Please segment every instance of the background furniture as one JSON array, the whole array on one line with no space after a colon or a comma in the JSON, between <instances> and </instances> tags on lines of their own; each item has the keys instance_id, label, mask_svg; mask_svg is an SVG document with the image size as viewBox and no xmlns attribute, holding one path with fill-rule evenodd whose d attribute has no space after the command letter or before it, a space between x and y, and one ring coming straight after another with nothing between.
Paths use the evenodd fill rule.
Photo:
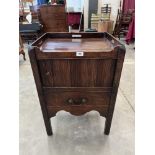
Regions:
<instances>
[{"instance_id":1,"label":"background furniture","mask_svg":"<svg viewBox=\"0 0 155 155\"><path fill-rule=\"evenodd\" d=\"M113 33L113 25L114 21L110 20L102 20L102 16L100 14L94 15L96 14L92 14L91 23L91 28L94 29L95 29L99 32L107 32L111 34Z\"/></svg>"},{"instance_id":2,"label":"background furniture","mask_svg":"<svg viewBox=\"0 0 155 155\"><path fill-rule=\"evenodd\" d=\"M99 21L98 24L98 30L97 28L98 32L107 32L108 30L108 23L104 21Z\"/></svg>"},{"instance_id":3,"label":"background furniture","mask_svg":"<svg viewBox=\"0 0 155 155\"><path fill-rule=\"evenodd\" d=\"M110 20L111 11L111 7L108 6L111 4L105 4L105 7L101 7L101 15L103 20Z\"/></svg>"},{"instance_id":4,"label":"background furniture","mask_svg":"<svg viewBox=\"0 0 155 155\"><path fill-rule=\"evenodd\" d=\"M25 55L24 48L22 40L20 33L19 34L19 55L22 54L23 55L23 59L26 60Z\"/></svg>"},{"instance_id":5,"label":"background furniture","mask_svg":"<svg viewBox=\"0 0 155 155\"><path fill-rule=\"evenodd\" d=\"M122 38L122 36L126 38L127 43L131 41L134 37L135 28L134 24L135 25L134 13L135 7L135 0L123 0L123 7L120 0L120 8L118 10L117 17L114 30L113 34L114 36L119 38L119 40L121 36Z\"/></svg>"},{"instance_id":6,"label":"background furniture","mask_svg":"<svg viewBox=\"0 0 155 155\"><path fill-rule=\"evenodd\" d=\"M31 49L29 49L29 55L35 81L42 111L46 128L47 134L51 136L52 132L50 118L56 115L57 112L61 110L65 110L75 115L81 115L92 110L99 111L100 115L106 118L105 127L104 133L108 135L110 130L115 103L120 79L125 53L125 47L112 36L107 33L97 33L47 33L43 35L40 39L33 43Z\"/></svg>"},{"instance_id":7,"label":"background furniture","mask_svg":"<svg viewBox=\"0 0 155 155\"><path fill-rule=\"evenodd\" d=\"M26 17L30 12L29 13L29 8L31 6L33 6L33 0L19 0L19 21L21 22L26 21ZM26 6L30 6L28 7Z\"/></svg>"},{"instance_id":8,"label":"background furniture","mask_svg":"<svg viewBox=\"0 0 155 155\"><path fill-rule=\"evenodd\" d=\"M37 39L41 34L42 25L39 23L29 23L31 24L27 23L20 23L19 26L19 31L21 35L21 36L23 39L23 40L28 42L29 43L31 41L33 41Z\"/></svg>"},{"instance_id":9,"label":"background furniture","mask_svg":"<svg viewBox=\"0 0 155 155\"><path fill-rule=\"evenodd\" d=\"M98 32L107 32L111 34L113 33L113 25L114 21L110 20L102 20L104 21L99 21L98 24L98 30L97 28Z\"/></svg>"},{"instance_id":10,"label":"background furniture","mask_svg":"<svg viewBox=\"0 0 155 155\"><path fill-rule=\"evenodd\" d=\"M72 28L74 28L78 29L80 24L81 12L67 12L67 17L68 25L72 26Z\"/></svg>"},{"instance_id":11,"label":"background furniture","mask_svg":"<svg viewBox=\"0 0 155 155\"><path fill-rule=\"evenodd\" d=\"M130 23L127 35L126 36L126 43L128 44L135 39L135 15L133 12L132 21Z\"/></svg>"},{"instance_id":12,"label":"background furniture","mask_svg":"<svg viewBox=\"0 0 155 155\"><path fill-rule=\"evenodd\" d=\"M132 18L132 14L130 12L124 13L122 11L118 9L118 12L116 21L114 30L113 34L116 38L116 36L120 39L121 36L125 36L128 32L129 26Z\"/></svg>"},{"instance_id":13,"label":"background furniture","mask_svg":"<svg viewBox=\"0 0 155 155\"><path fill-rule=\"evenodd\" d=\"M46 32L67 32L68 30L67 20L67 16L65 10L65 5L44 5L40 7L39 12L39 18L40 22L43 26L43 31Z\"/></svg>"},{"instance_id":14,"label":"background furniture","mask_svg":"<svg viewBox=\"0 0 155 155\"><path fill-rule=\"evenodd\" d=\"M38 17L40 5L32 5L34 6L29 6L32 17L32 21L33 23L38 22L39 22L39 17Z\"/></svg>"},{"instance_id":15,"label":"background furniture","mask_svg":"<svg viewBox=\"0 0 155 155\"><path fill-rule=\"evenodd\" d=\"M111 34L113 33L113 25L114 21L110 20L111 10L110 4L105 4L105 7L101 7L101 14L98 14L92 13L91 20L91 29L95 29L99 32L107 32Z\"/></svg>"}]
</instances>

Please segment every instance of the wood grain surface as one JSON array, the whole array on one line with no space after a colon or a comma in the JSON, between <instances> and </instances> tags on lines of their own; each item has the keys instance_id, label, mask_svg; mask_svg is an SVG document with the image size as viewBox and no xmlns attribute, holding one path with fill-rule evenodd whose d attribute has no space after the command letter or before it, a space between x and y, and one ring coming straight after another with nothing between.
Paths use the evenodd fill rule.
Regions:
<instances>
[{"instance_id":1,"label":"wood grain surface","mask_svg":"<svg viewBox=\"0 0 155 155\"><path fill-rule=\"evenodd\" d=\"M52 129L50 123L50 118L56 115L57 111L63 110L67 111L75 115L81 115L92 110L99 111L100 115L106 117L105 128L104 133L108 135L110 131L111 124L118 90L125 53L125 47L111 35L107 33L46 33L32 44L32 46L29 50L29 55L31 64L41 106L45 124L48 136L52 134ZM78 57L76 51L83 51L83 55Z\"/></svg>"}]
</instances>

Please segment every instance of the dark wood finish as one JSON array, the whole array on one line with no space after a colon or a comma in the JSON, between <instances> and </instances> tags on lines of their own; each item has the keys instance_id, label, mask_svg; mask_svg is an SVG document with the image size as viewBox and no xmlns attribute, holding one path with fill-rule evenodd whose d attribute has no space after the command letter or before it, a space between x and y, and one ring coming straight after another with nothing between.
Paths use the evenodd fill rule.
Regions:
<instances>
[{"instance_id":1,"label":"dark wood finish","mask_svg":"<svg viewBox=\"0 0 155 155\"><path fill-rule=\"evenodd\" d=\"M111 100L109 105L107 117L106 116L105 128L104 132L107 136L108 135L110 131L111 123L113 115L115 104L118 90L120 78L121 77L121 73L123 65L125 54L125 50L124 46L120 46L122 47L116 47L115 49L118 54L118 58L115 70L115 74L113 82L113 88L111 96Z\"/></svg>"},{"instance_id":2,"label":"dark wood finish","mask_svg":"<svg viewBox=\"0 0 155 155\"><path fill-rule=\"evenodd\" d=\"M42 79L42 82L45 87L111 87L112 85L114 72L114 68L116 61L117 60L105 59L77 59L79 60L74 59L72 60L68 59L62 60L58 59L54 59L53 61L49 60L39 61L39 65Z\"/></svg>"},{"instance_id":3,"label":"dark wood finish","mask_svg":"<svg viewBox=\"0 0 155 155\"><path fill-rule=\"evenodd\" d=\"M46 129L48 135L52 135L52 130L51 126L50 117L49 117L47 109L43 95L43 91L40 77L39 72L38 66L37 63L35 49L34 47L30 47L29 50L29 55L32 69L36 85L37 90L40 103L42 111L43 116Z\"/></svg>"},{"instance_id":4,"label":"dark wood finish","mask_svg":"<svg viewBox=\"0 0 155 155\"><path fill-rule=\"evenodd\" d=\"M115 105L123 63L125 54L125 47L119 42L111 35L107 33L47 33L33 43L31 49L29 49L29 54L31 62L32 69L36 84L41 106L46 128L48 136L52 134L52 130L50 124L50 118L56 115L59 110L65 110L75 115L81 115L92 110L99 111L100 115L106 118L104 134L109 134L112 120L113 113ZM83 56L77 56L76 53L83 50Z\"/></svg>"},{"instance_id":5,"label":"dark wood finish","mask_svg":"<svg viewBox=\"0 0 155 155\"><path fill-rule=\"evenodd\" d=\"M62 91L58 93L57 92L49 91L48 92L45 88L44 92L44 96L46 101L46 105L49 106L71 106L86 105L84 106L91 105L103 105L108 106L110 99L110 97L111 93L109 92L84 92L79 91L73 92L66 92Z\"/></svg>"},{"instance_id":6,"label":"dark wood finish","mask_svg":"<svg viewBox=\"0 0 155 155\"><path fill-rule=\"evenodd\" d=\"M44 33L45 32L66 32L68 31L67 20L67 16L65 10L65 5L44 5L40 7L39 12L39 18L40 22L43 26Z\"/></svg>"}]
</instances>

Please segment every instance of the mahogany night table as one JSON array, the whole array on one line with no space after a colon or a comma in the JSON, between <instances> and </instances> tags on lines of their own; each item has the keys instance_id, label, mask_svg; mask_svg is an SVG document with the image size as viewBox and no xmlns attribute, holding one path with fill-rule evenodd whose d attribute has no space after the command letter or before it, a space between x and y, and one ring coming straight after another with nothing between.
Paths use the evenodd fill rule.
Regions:
<instances>
[{"instance_id":1,"label":"mahogany night table","mask_svg":"<svg viewBox=\"0 0 155 155\"><path fill-rule=\"evenodd\" d=\"M111 35L107 33L94 33L46 33L34 42L29 49L29 55L32 69L35 81L40 103L45 125L46 129L48 135L53 135L50 120L51 117L55 116L58 111L63 110L67 111L74 115L81 115L92 110L99 111L100 115L106 118L104 134L109 135L114 110L123 64L125 53L125 47Z\"/></svg>"}]
</instances>

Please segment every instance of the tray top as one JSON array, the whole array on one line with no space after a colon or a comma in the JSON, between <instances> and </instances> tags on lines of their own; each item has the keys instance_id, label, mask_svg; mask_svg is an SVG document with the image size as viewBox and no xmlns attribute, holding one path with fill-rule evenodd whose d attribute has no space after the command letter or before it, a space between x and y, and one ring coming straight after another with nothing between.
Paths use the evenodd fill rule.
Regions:
<instances>
[{"instance_id":1,"label":"tray top","mask_svg":"<svg viewBox=\"0 0 155 155\"><path fill-rule=\"evenodd\" d=\"M81 52L91 52L89 53L98 52L110 52L115 51L116 47L119 47L124 48L124 45L111 35L105 32L103 33L95 32L91 33L83 32L79 33L57 32L47 32L39 38L34 42L33 42L31 46L34 47L35 47L43 54L47 53L51 53L51 52L55 53L60 52L58 53L63 53L70 52L68 53Z\"/></svg>"},{"instance_id":2,"label":"tray top","mask_svg":"<svg viewBox=\"0 0 155 155\"><path fill-rule=\"evenodd\" d=\"M102 51L109 52L113 50L113 44L106 38L62 38L48 38L41 44L40 49L43 52L61 52L80 51L88 52L91 51Z\"/></svg>"}]
</instances>

